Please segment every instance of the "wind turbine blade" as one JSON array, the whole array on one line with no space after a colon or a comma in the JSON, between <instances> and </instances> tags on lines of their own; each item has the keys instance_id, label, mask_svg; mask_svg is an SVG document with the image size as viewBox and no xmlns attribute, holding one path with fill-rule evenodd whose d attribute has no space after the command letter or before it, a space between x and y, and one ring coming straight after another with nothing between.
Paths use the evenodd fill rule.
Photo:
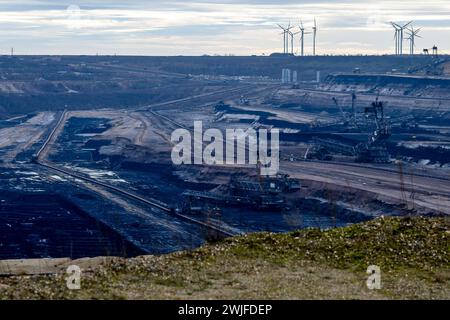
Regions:
<instances>
[{"instance_id":1,"label":"wind turbine blade","mask_svg":"<svg viewBox=\"0 0 450 320\"><path fill-rule=\"evenodd\" d=\"M409 22L402 27L402 29L406 29L405 28L413 23L413 21L411 21Z\"/></svg>"}]
</instances>

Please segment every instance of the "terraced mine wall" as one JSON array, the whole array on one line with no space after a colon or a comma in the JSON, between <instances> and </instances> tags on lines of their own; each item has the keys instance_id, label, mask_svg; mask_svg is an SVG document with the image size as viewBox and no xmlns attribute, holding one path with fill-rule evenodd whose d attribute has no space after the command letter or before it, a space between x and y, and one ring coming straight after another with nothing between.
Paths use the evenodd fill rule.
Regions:
<instances>
[{"instance_id":1,"label":"terraced mine wall","mask_svg":"<svg viewBox=\"0 0 450 320\"><path fill-rule=\"evenodd\" d=\"M91 217L72 203L57 195L47 194L36 194L6 191L2 189L0 199L0 259L47 258L47 257L58 258L68 257L73 258L104 256L135 256L144 252L127 241L106 225Z\"/></svg>"},{"instance_id":2,"label":"terraced mine wall","mask_svg":"<svg viewBox=\"0 0 450 320\"><path fill-rule=\"evenodd\" d=\"M450 78L434 77L427 77L394 75L340 74L334 74L328 76L320 87L323 90L349 92L370 93L397 96L407 96L421 98L450 99Z\"/></svg>"},{"instance_id":3,"label":"terraced mine wall","mask_svg":"<svg viewBox=\"0 0 450 320\"><path fill-rule=\"evenodd\" d=\"M289 68L298 72L299 81L311 81L316 79L316 72L321 71L323 77L336 72L344 73L353 72L357 67L361 72L382 73L391 72L394 68L399 72L407 73L413 70L420 70L425 66L433 62L433 58L425 56L406 57L390 56L310 56L300 57L276 55L272 56L228 57L202 56L204 57L184 57L154 58L165 71L176 72L188 74L205 74L235 76L265 76L275 79L281 79L281 70L284 68Z\"/></svg>"}]
</instances>

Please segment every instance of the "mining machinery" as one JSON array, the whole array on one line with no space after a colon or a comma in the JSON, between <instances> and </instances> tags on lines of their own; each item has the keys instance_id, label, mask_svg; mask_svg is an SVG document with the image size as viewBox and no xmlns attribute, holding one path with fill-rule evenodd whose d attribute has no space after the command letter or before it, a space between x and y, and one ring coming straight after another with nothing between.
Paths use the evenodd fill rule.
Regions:
<instances>
[{"instance_id":1,"label":"mining machinery","mask_svg":"<svg viewBox=\"0 0 450 320\"><path fill-rule=\"evenodd\" d=\"M341 115L342 123L345 126L353 128L357 128L358 126L357 122L355 105L357 97L355 93L356 92L352 92L351 101L351 112L345 112L341 105L339 103L336 97L333 97L332 99L334 103L339 109Z\"/></svg>"},{"instance_id":2,"label":"mining machinery","mask_svg":"<svg viewBox=\"0 0 450 320\"><path fill-rule=\"evenodd\" d=\"M373 120L375 124L375 129L369 137L368 142L357 144L356 149L357 157L356 161L366 163L387 163L391 160L388 152L386 143L391 135L391 129L385 117L384 107L384 103L377 98L370 106L365 108L365 117Z\"/></svg>"}]
</instances>

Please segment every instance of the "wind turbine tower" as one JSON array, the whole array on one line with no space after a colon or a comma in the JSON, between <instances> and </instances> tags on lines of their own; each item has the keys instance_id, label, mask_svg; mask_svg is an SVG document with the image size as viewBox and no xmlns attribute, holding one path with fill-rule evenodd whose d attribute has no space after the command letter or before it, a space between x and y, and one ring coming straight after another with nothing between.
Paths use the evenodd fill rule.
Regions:
<instances>
[{"instance_id":1,"label":"wind turbine tower","mask_svg":"<svg viewBox=\"0 0 450 320\"><path fill-rule=\"evenodd\" d=\"M289 32L289 33L291 37L291 54L294 55L294 36L300 33L298 32L294 33L290 31Z\"/></svg>"},{"instance_id":2,"label":"wind turbine tower","mask_svg":"<svg viewBox=\"0 0 450 320\"><path fill-rule=\"evenodd\" d=\"M401 27L401 39L400 54L403 55L403 49L404 35L404 31L407 27L411 25L413 21L411 21L406 24L402 26Z\"/></svg>"},{"instance_id":3,"label":"wind turbine tower","mask_svg":"<svg viewBox=\"0 0 450 320\"><path fill-rule=\"evenodd\" d=\"M317 31L318 31L316 18L314 18L313 35L313 56L316 56L316 45Z\"/></svg>"},{"instance_id":4,"label":"wind turbine tower","mask_svg":"<svg viewBox=\"0 0 450 320\"><path fill-rule=\"evenodd\" d=\"M278 23L278 25L283 31L283 54L286 54L286 29L280 25Z\"/></svg>"},{"instance_id":5,"label":"wind turbine tower","mask_svg":"<svg viewBox=\"0 0 450 320\"><path fill-rule=\"evenodd\" d=\"M285 54L289 54L289 36L291 36L291 42L293 43L293 35L291 31L291 28L292 30L293 26L291 26L291 22L290 21L286 30L286 50ZM293 55L293 44L291 50L292 52Z\"/></svg>"},{"instance_id":6,"label":"wind turbine tower","mask_svg":"<svg viewBox=\"0 0 450 320\"><path fill-rule=\"evenodd\" d=\"M422 38L419 34L421 30L421 28L417 29L413 29L415 28L412 26L408 29L409 33L408 32L409 37L407 38L410 42L410 55L414 55L415 47L415 41L416 37L421 38Z\"/></svg>"},{"instance_id":7,"label":"wind turbine tower","mask_svg":"<svg viewBox=\"0 0 450 320\"><path fill-rule=\"evenodd\" d=\"M305 32L305 29L302 21L300 21L299 30L300 28L300 42L301 52L301 56L304 56L304 45L305 35L308 34L312 34L309 32Z\"/></svg>"}]
</instances>

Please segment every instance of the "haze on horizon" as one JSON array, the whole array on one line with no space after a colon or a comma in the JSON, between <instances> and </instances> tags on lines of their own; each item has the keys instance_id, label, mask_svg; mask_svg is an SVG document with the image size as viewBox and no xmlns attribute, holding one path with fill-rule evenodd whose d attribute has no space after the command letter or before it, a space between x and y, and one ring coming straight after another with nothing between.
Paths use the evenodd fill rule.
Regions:
<instances>
[{"instance_id":1,"label":"haze on horizon","mask_svg":"<svg viewBox=\"0 0 450 320\"><path fill-rule=\"evenodd\" d=\"M65 54L170 55L195 55L210 54L259 55L282 51L282 37L275 24L299 23L300 17L308 29L312 29L312 22L315 16L319 25L317 54L390 54L394 52L394 32L388 21L406 22L413 19L416 27L422 27L422 39L417 39L417 53L436 44L442 53L450 52L450 2L445 0L417 1L328 0L307 0L293 1L257 0L243 1L233 0L193 1L187 2L178 0L166 1L119 1L115 0L67 1L20 0L16 1L0 1L0 54L8 54L13 46L16 54ZM312 36L306 38L306 54L311 54ZM405 42L405 53L409 52L409 45Z\"/></svg>"}]
</instances>

